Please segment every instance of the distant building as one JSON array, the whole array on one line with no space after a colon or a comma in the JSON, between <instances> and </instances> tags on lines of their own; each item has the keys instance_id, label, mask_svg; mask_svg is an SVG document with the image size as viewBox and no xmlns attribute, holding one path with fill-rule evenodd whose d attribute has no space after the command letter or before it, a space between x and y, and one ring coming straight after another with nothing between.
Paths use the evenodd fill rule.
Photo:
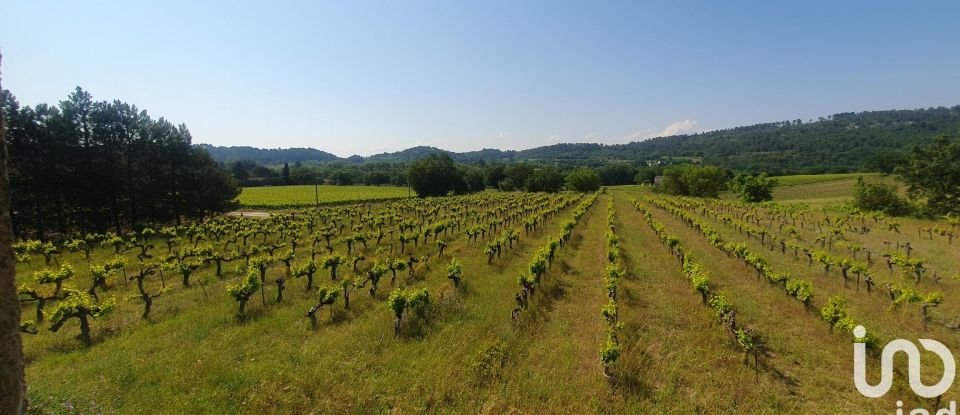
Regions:
<instances>
[{"instance_id":1,"label":"distant building","mask_svg":"<svg viewBox=\"0 0 960 415\"><path fill-rule=\"evenodd\" d=\"M663 179L664 176L660 175L662 176L655 176L653 182L654 186L658 186L662 183Z\"/></svg>"}]
</instances>

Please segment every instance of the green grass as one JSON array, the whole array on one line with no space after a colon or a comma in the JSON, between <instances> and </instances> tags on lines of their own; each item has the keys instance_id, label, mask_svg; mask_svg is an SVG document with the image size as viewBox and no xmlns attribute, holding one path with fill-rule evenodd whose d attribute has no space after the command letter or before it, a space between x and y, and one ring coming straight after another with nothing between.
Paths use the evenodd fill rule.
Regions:
<instances>
[{"instance_id":1,"label":"green grass","mask_svg":"<svg viewBox=\"0 0 960 415\"><path fill-rule=\"evenodd\" d=\"M316 187L311 185L296 185L294 186L253 187L244 188L237 199L241 206L247 208L278 208L303 207L315 205L318 199L320 204L324 204L395 199L408 197L409 193L407 187L383 186L344 186L322 185Z\"/></svg>"},{"instance_id":2,"label":"green grass","mask_svg":"<svg viewBox=\"0 0 960 415\"><path fill-rule=\"evenodd\" d=\"M843 173L840 174L799 175L781 176L774 177L778 180L778 186L791 186L808 184L841 180L855 179L860 176L863 176L864 178L880 176L878 173Z\"/></svg>"},{"instance_id":3,"label":"green grass","mask_svg":"<svg viewBox=\"0 0 960 415\"><path fill-rule=\"evenodd\" d=\"M849 333L831 334L817 312L829 296L840 294L847 298L852 315L882 339L905 338L933 338L944 342L952 350L960 350L960 342L952 331L932 321L926 330L920 322L918 305L892 308L881 283L888 281L900 285L909 280L896 273L888 273L880 258L871 268L878 287L870 294L853 283L844 284L835 267L828 275L820 266L807 266L805 259L795 259L791 253L782 254L777 250L769 250L756 239L745 237L732 226L726 225L709 215L703 216L724 239L747 243L752 251L762 254L776 271L798 276L813 282L815 307L806 311L801 304L784 295L782 288L759 279L753 270L709 244L703 236L669 213L651 207L654 218L664 224L670 233L680 238L685 249L704 266L711 276L712 285L729 296L738 312L738 320L757 330L773 353L766 362L770 367L766 374L772 385L769 394L762 397L745 394L740 402L745 405L753 404L765 409L784 403L772 398L785 393L780 387L785 387L791 396L805 397L785 404L783 413L884 413L895 407L891 395L899 396L915 405L922 405L901 379L884 400L864 399L853 388L849 372L851 357ZM882 225L874 224L869 235L848 234L848 239L872 250L876 260L885 249L884 241L909 239L917 249L913 254L927 258L928 266L943 273L960 268L960 259L944 253L957 250L942 239L930 240L886 230ZM911 279L908 285L921 292L942 291L950 299L960 294L960 283L944 279L937 283L928 278L915 286ZM814 243L817 233L809 229L800 229L801 243L815 249L823 249L834 255L841 255L844 250L821 248ZM950 321L960 310L960 302L948 300L936 310L943 322ZM918 227L933 226L933 221L900 221L914 232ZM943 399L957 399L956 391ZM627 230L628 239L639 231ZM927 370L938 374L935 364ZM697 350L709 350L710 346L705 344ZM627 189L624 194L641 195ZM759 388L765 381L762 373ZM734 386L726 386L728 393Z\"/></svg>"},{"instance_id":4,"label":"green grass","mask_svg":"<svg viewBox=\"0 0 960 415\"><path fill-rule=\"evenodd\" d=\"M841 206L853 196L854 186L858 177L863 177L866 181L875 182L881 182L897 186L904 192L904 187L891 176L887 176L876 173L851 173L843 174L805 175L783 176L776 177L779 185L773 188L773 202L792 204L802 204L819 208L830 207L834 208ZM720 198L726 200L736 200L736 195L728 190L720 193Z\"/></svg>"}]
</instances>

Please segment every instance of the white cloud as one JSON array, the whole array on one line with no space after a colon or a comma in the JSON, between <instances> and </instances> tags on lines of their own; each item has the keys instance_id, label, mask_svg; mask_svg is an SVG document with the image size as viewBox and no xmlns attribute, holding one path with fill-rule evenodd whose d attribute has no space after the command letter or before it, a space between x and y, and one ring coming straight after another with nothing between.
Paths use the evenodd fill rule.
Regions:
<instances>
[{"instance_id":1,"label":"white cloud","mask_svg":"<svg viewBox=\"0 0 960 415\"><path fill-rule=\"evenodd\" d=\"M505 138L509 136L509 133L505 132L498 132L497 137L498 138Z\"/></svg>"},{"instance_id":2,"label":"white cloud","mask_svg":"<svg viewBox=\"0 0 960 415\"><path fill-rule=\"evenodd\" d=\"M698 121L694 120L685 120L672 123L667 126L660 132L648 136L648 138L670 136L684 133L688 133L697 131L696 126Z\"/></svg>"},{"instance_id":3,"label":"white cloud","mask_svg":"<svg viewBox=\"0 0 960 415\"><path fill-rule=\"evenodd\" d=\"M663 137L681 134L698 132L702 130L696 128L698 120L687 120L677 121L667 125L664 129L655 132L649 129L641 131L638 131L626 137L627 141L634 141L659 137Z\"/></svg>"}]
</instances>

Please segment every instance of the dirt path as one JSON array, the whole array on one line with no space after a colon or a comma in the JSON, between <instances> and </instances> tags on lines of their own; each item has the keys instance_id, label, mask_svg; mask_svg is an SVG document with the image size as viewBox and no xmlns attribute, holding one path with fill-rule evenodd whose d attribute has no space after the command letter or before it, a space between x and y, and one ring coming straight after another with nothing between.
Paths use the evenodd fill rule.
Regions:
<instances>
[{"instance_id":1,"label":"dirt path","mask_svg":"<svg viewBox=\"0 0 960 415\"><path fill-rule=\"evenodd\" d=\"M225 212L225 216L243 217L252 218L267 218L271 216L270 212L254 211L250 211L239 210L226 213Z\"/></svg>"}]
</instances>

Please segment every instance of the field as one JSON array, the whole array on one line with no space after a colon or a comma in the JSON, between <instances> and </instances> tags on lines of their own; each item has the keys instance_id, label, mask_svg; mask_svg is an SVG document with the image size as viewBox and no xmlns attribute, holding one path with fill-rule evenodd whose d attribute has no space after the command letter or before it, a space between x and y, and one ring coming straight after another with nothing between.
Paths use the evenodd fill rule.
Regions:
<instances>
[{"instance_id":1,"label":"field","mask_svg":"<svg viewBox=\"0 0 960 415\"><path fill-rule=\"evenodd\" d=\"M862 177L869 182L880 182L894 185L900 187L903 192L903 186L889 176L885 176L875 173L852 173L848 174L798 175L776 177L778 184L773 190L773 197L776 202L790 204L802 204L817 208L841 206L852 197L854 187L858 177ZM736 200L736 195L728 190L720 193L721 200Z\"/></svg>"},{"instance_id":2,"label":"field","mask_svg":"<svg viewBox=\"0 0 960 415\"><path fill-rule=\"evenodd\" d=\"M835 181L842 180L854 180L858 177L870 178L880 176L880 174L874 173L844 173L840 174L803 175L779 176L776 177L779 186L793 186Z\"/></svg>"},{"instance_id":3,"label":"field","mask_svg":"<svg viewBox=\"0 0 960 415\"><path fill-rule=\"evenodd\" d=\"M731 201L663 197L638 186L607 188L597 195L490 192L475 195L308 209L259 219L226 217L187 227L117 238L96 237L52 250L21 243L18 281L47 300L37 335L25 335L29 392L36 413L65 412L68 405L81 413L765 413L895 413L898 397L906 408L935 406L935 401L916 398L900 374L885 398L866 399L853 387L853 325L863 325L880 346L895 338L932 338L960 351L956 329L960 315L960 242L952 240L957 224L856 214L790 204L751 206ZM81 330L75 317L55 333L48 330L65 295L56 295L55 273L34 275L68 262L76 271L62 282L82 290L67 297L86 300L86 307L117 301L111 313L90 319L89 345L77 337ZM89 268L113 260L124 263L95 288L101 303L82 294L94 285ZM935 383L939 367L924 357L924 383ZM873 355L867 363L872 383L876 383L879 359ZM24 317L34 318L38 302L24 302ZM153 302L150 314L144 318L144 294ZM828 322L821 311L832 304L833 318ZM943 401L960 398L952 389Z\"/></svg>"},{"instance_id":4,"label":"field","mask_svg":"<svg viewBox=\"0 0 960 415\"><path fill-rule=\"evenodd\" d=\"M410 196L407 187L383 186L345 186L323 185L318 186L306 185L296 185L294 186L255 187L244 188L237 199L242 208L281 208L308 207L317 204L332 204L365 201L379 201L403 198Z\"/></svg>"}]
</instances>

